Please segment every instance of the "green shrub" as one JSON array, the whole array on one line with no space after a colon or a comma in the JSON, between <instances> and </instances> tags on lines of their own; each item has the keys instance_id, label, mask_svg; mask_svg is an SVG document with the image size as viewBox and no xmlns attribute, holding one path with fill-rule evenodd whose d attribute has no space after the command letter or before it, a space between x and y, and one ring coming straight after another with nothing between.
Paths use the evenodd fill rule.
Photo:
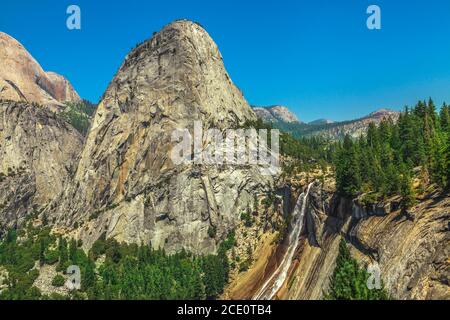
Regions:
<instances>
[{"instance_id":1,"label":"green shrub","mask_svg":"<svg viewBox=\"0 0 450 320\"><path fill-rule=\"evenodd\" d=\"M65 283L65 279L61 274L60 276L59 274L55 276L52 281L52 286L58 287L62 287Z\"/></svg>"},{"instance_id":2,"label":"green shrub","mask_svg":"<svg viewBox=\"0 0 450 320\"><path fill-rule=\"evenodd\" d=\"M242 262L241 262L239 266L239 272L244 272L248 270L251 264L251 261L250 260L246 260Z\"/></svg>"},{"instance_id":3,"label":"green shrub","mask_svg":"<svg viewBox=\"0 0 450 320\"><path fill-rule=\"evenodd\" d=\"M244 220L244 225L247 227L251 227L253 224L253 219L250 213L248 212L243 212L242 214L241 212L241 217L240 217L243 222Z\"/></svg>"},{"instance_id":4,"label":"green shrub","mask_svg":"<svg viewBox=\"0 0 450 320\"><path fill-rule=\"evenodd\" d=\"M209 226L208 231L208 236L211 238L215 238L217 231L216 232L216 227L214 226Z\"/></svg>"},{"instance_id":5,"label":"green shrub","mask_svg":"<svg viewBox=\"0 0 450 320\"><path fill-rule=\"evenodd\" d=\"M50 250L45 253L45 263L49 265L52 265L59 261L59 252L55 250Z\"/></svg>"}]
</instances>

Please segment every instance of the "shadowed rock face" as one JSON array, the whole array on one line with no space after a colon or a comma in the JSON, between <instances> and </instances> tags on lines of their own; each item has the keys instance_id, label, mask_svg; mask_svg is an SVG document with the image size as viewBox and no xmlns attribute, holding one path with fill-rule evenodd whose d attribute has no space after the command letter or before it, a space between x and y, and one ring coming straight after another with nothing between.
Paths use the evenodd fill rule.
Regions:
<instances>
[{"instance_id":1,"label":"shadowed rock face","mask_svg":"<svg viewBox=\"0 0 450 320\"><path fill-rule=\"evenodd\" d=\"M172 149L171 135L175 128L188 128L191 134L195 119L203 122L203 129L214 128L222 130L234 128L248 120L256 120L255 115L240 92L233 84L224 67L221 55L216 45L204 29L195 23L187 21L177 21L166 26L151 39L140 45L128 55L106 91L97 109L72 185L63 196L57 213L59 221L69 226L84 220L84 226L78 232L84 243L88 246L102 234L127 242L144 242L173 251L185 248L194 252L210 252L215 250L217 241L233 228L242 211L249 207L254 208L254 194L269 192L273 178L262 176L257 168L231 168L227 166L194 166L190 164L175 166L169 157ZM208 230L216 230L215 235L208 235Z\"/></svg>"},{"instance_id":2,"label":"shadowed rock face","mask_svg":"<svg viewBox=\"0 0 450 320\"><path fill-rule=\"evenodd\" d=\"M67 80L60 75L53 73L46 73L39 64L19 42L5 33L0 32L0 98L17 101L33 102L48 106L59 106L66 101L79 101L80 99L78 95Z\"/></svg>"},{"instance_id":3,"label":"shadowed rock face","mask_svg":"<svg viewBox=\"0 0 450 320\"><path fill-rule=\"evenodd\" d=\"M0 229L14 226L21 223L27 214L44 207L54 199L66 187L74 162L82 147L82 141L80 136L72 127L44 108L22 102L0 101L0 201L1 205L0 212Z\"/></svg>"}]
</instances>

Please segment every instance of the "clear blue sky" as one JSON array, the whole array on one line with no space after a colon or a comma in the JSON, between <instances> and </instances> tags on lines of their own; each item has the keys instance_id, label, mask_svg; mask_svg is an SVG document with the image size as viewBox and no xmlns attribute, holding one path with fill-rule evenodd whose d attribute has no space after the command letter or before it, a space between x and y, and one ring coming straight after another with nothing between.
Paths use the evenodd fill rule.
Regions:
<instances>
[{"instance_id":1,"label":"clear blue sky","mask_svg":"<svg viewBox=\"0 0 450 320\"><path fill-rule=\"evenodd\" d=\"M175 19L185 18L200 22L216 41L222 53L227 68L233 80L243 91L248 101L255 105L283 104L289 106L302 120L309 121L318 118L341 120L358 117L382 107L400 109L405 105L432 96L436 103L450 102L450 0L387 1L375 0L313 0L307 1L293 0L259 1L253 0L191 1L137 1L48 0L32 1L3 1L0 10L0 30L18 39L40 63L44 69L59 72L69 79L81 96L97 102L128 52L137 43L149 38L153 32ZM66 7L71 4L80 5L82 15L82 30L70 32L66 27ZM366 8L371 4L378 4L382 11L382 31L371 31L366 28Z\"/></svg>"}]
</instances>

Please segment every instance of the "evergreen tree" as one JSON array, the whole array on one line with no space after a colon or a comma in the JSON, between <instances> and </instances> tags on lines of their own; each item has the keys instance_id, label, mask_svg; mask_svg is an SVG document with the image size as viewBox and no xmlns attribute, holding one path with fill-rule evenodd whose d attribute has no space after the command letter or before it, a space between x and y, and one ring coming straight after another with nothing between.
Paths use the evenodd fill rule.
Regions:
<instances>
[{"instance_id":1,"label":"evergreen tree","mask_svg":"<svg viewBox=\"0 0 450 320\"><path fill-rule=\"evenodd\" d=\"M444 103L441 109L440 114L440 125L443 131L448 133L449 131L450 133L450 119L449 106L448 106Z\"/></svg>"},{"instance_id":2,"label":"evergreen tree","mask_svg":"<svg viewBox=\"0 0 450 320\"><path fill-rule=\"evenodd\" d=\"M342 149L339 151L338 158L336 166L336 178L337 188L339 192L345 195L351 196L355 195L358 191L360 187L359 165L358 161L359 161L358 151L354 144L349 135L346 135L344 140Z\"/></svg>"},{"instance_id":3,"label":"evergreen tree","mask_svg":"<svg viewBox=\"0 0 450 320\"><path fill-rule=\"evenodd\" d=\"M65 269L67 266L68 257L67 244L66 240L61 236L60 235L58 242L59 262L57 268L58 271L65 271Z\"/></svg>"},{"instance_id":4,"label":"evergreen tree","mask_svg":"<svg viewBox=\"0 0 450 320\"><path fill-rule=\"evenodd\" d=\"M401 177L400 194L402 198L401 203L401 208L402 210L406 210L412 207L415 203L415 193L412 185L410 175L409 177L408 173L404 172Z\"/></svg>"},{"instance_id":5,"label":"evergreen tree","mask_svg":"<svg viewBox=\"0 0 450 320\"><path fill-rule=\"evenodd\" d=\"M93 287L95 284L96 279L95 278L95 263L91 260L89 258L88 262L85 267L82 274L82 282L83 290L87 290Z\"/></svg>"},{"instance_id":6,"label":"evergreen tree","mask_svg":"<svg viewBox=\"0 0 450 320\"><path fill-rule=\"evenodd\" d=\"M39 258L39 262L40 266L43 266L45 263L45 247L46 249L45 240L41 238L40 243Z\"/></svg>"},{"instance_id":7,"label":"evergreen tree","mask_svg":"<svg viewBox=\"0 0 450 320\"><path fill-rule=\"evenodd\" d=\"M446 178L445 176L446 181L447 191L450 191L450 133L448 133L447 136L447 143L446 147L445 156L444 166L446 169Z\"/></svg>"},{"instance_id":8,"label":"evergreen tree","mask_svg":"<svg viewBox=\"0 0 450 320\"><path fill-rule=\"evenodd\" d=\"M77 244L75 239L71 239L69 247L69 258L71 262L71 263L76 264L77 262Z\"/></svg>"},{"instance_id":9,"label":"evergreen tree","mask_svg":"<svg viewBox=\"0 0 450 320\"><path fill-rule=\"evenodd\" d=\"M341 240L339 247L339 253L336 261L336 265L330 283L330 288L327 294L325 294L325 298L331 300L386 300L390 298L384 288L378 289L369 289L367 285L367 281L370 276L366 270L360 268L356 260L352 257L345 241L346 240Z\"/></svg>"}]
</instances>

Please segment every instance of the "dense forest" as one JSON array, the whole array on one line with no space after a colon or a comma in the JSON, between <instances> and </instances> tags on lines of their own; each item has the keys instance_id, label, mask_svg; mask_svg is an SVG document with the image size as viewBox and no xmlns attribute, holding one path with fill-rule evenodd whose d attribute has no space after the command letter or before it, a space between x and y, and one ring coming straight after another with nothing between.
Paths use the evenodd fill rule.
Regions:
<instances>
[{"instance_id":1,"label":"dense forest","mask_svg":"<svg viewBox=\"0 0 450 320\"><path fill-rule=\"evenodd\" d=\"M415 192L424 192L426 187L431 183L444 190L450 186L450 137L449 108L445 103L438 114L431 98L428 102L420 102L412 109L406 108L396 123L389 119L383 120L378 127L372 124L368 128L367 134L354 141L348 135L338 146L335 157L336 179L337 189L342 195L353 196L362 193L370 194L371 199L383 198L393 195L402 195L402 208L408 208L415 203ZM419 185L412 184L415 177L419 180Z\"/></svg>"},{"instance_id":2,"label":"dense forest","mask_svg":"<svg viewBox=\"0 0 450 320\"><path fill-rule=\"evenodd\" d=\"M155 250L148 246L144 246L121 244L111 238L107 240L103 237L96 241L87 255L81 248L82 243L51 234L50 228L45 226L34 227L31 218L26 229L10 230L0 243L0 272L7 271L6 284L0 291L0 299L12 300L19 299L130 299L214 299L221 293L228 280L228 259L226 254L235 244L233 231L222 243L216 255L196 256L185 251L170 255L161 250ZM80 266L81 276L81 290L68 292L68 296L54 293L47 295L41 293L34 283L39 276L41 267L45 265L53 265L58 273L51 282L54 287L62 287L67 279L65 272L70 265Z\"/></svg>"}]
</instances>

